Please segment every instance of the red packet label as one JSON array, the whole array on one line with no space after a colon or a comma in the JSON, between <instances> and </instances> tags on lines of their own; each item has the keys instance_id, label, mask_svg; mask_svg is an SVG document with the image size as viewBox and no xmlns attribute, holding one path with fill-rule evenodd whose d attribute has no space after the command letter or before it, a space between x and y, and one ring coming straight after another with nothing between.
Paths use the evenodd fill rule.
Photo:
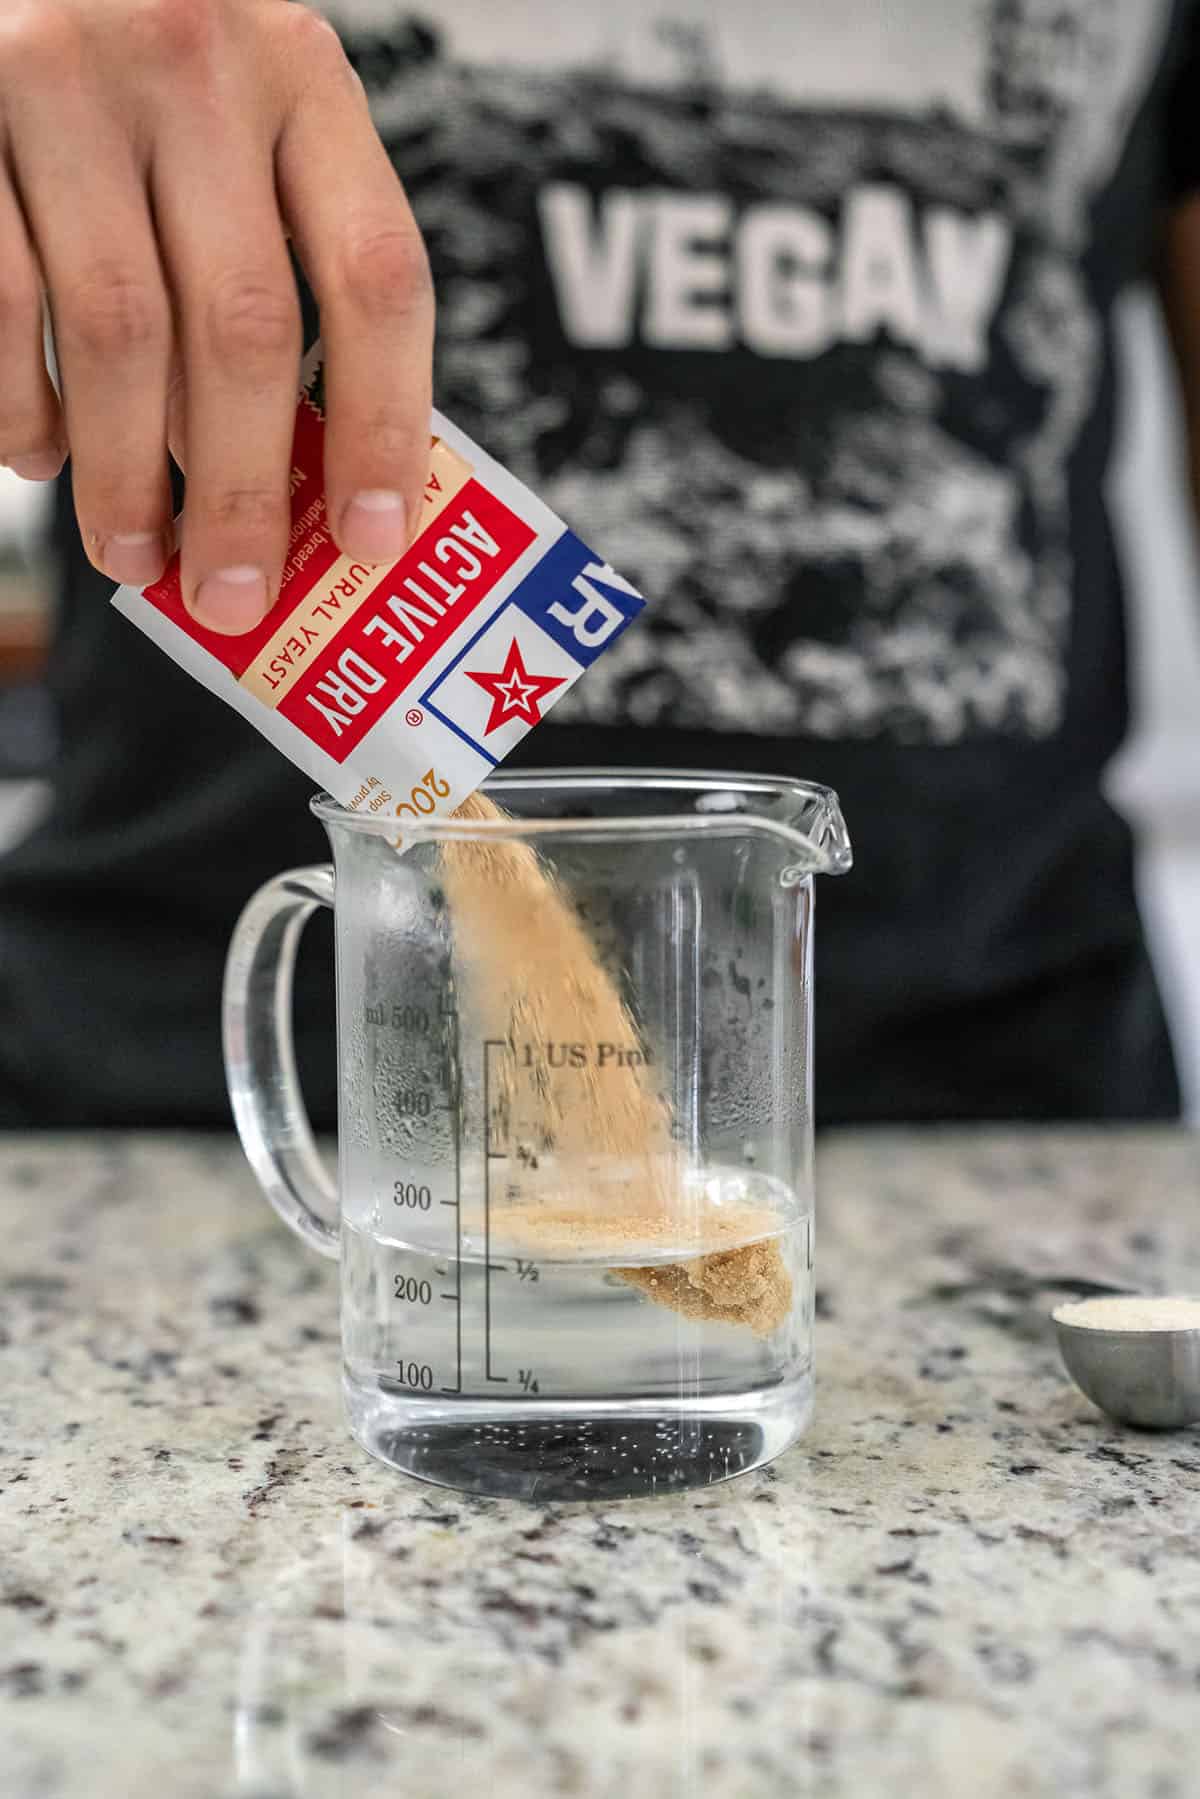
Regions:
<instances>
[{"instance_id":1,"label":"red packet label","mask_svg":"<svg viewBox=\"0 0 1200 1799\"><path fill-rule=\"evenodd\" d=\"M144 593L122 588L113 603L169 654L239 711L345 805L400 812L452 812L642 610L638 592L583 546L539 500L446 420L435 414L421 520L411 548L395 564L367 564L342 555L331 533L325 509L321 367L312 359L298 406L292 456L292 527L279 600L255 631L233 638L203 629L182 605L178 560Z\"/></svg>"}]
</instances>

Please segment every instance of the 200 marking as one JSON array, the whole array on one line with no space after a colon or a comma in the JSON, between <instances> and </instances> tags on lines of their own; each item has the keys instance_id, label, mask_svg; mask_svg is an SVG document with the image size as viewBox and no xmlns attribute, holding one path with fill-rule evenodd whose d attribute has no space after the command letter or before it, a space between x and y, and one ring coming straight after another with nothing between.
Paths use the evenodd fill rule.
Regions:
<instances>
[{"instance_id":1,"label":"200 marking","mask_svg":"<svg viewBox=\"0 0 1200 1799\"><path fill-rule=\"evenodd\" d=\"M397 1275L394 1278L396 1299L404 1302L426 1306L432 1302L432 1289L430 1281Z\"/></svg>"}]
</instances>

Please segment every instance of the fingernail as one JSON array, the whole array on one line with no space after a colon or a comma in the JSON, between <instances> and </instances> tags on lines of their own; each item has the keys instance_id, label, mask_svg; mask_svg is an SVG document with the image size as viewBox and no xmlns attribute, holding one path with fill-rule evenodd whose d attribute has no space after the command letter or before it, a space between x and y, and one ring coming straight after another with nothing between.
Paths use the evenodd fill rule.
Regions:
<instances>
[{"instance_id":1,"label":"fingernail","mask_svg":"<svg viewBox=\"0 0 1200 1799\"><path fill-rule=\"evenodd\" d=\"M8 459L7 466L22 479L33 482L45 482L54 479L61 472L65 459L65 453L57 449L33 452Z\"/></svg>"},{"instance_id":2,"label":"fingernail","mask_svg":"<svg viewBox=\"0 0 1200 1799\"><path fill-rule=\"evenodd\" d=\"M208 629L228 635L240 635L252 630L260 623L268 608L268 596L266 579L261 569L244 564L218 571L204 580L198 588L192 610L197 622Z\"/></svg>"},{"instance_id":3,"label":"fingernail","mask_svg":"<svg viewBox=\"0 0 1200 1799\"><path fill-rule=\"evenodd\" d=\"M99 559L106 573L114 580L126 585L144 587L158 580L164 571L168 557L166 541L157 533L112 534L103 544Z\"/></svg>"},{"instance_id":4,"label":"fingernail","mask_svg":"<svg viewBox=\"0 0 1200 1799\"><path fill-rule=\"evenodd\" d=\"M342 512L340 539L345 552L369 562L395 561L408 548L407 507L400 493L386 490L366 490L356 494Z\"/></svg>"}]
</instances>

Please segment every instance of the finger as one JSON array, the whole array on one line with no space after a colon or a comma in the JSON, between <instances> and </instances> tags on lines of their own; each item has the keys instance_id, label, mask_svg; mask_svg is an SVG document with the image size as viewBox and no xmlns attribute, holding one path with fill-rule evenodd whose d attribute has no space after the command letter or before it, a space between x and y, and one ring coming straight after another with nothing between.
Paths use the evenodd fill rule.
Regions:
<instances>
[{"instance_id":1,"label":"finger","mask_svg":"<svg viewBox=\"0 0 1200 1799\"><path fill-rule=\"evenodd\" d=\"M66 457L65 434L59 404L45 362L41 276L20 206L5 171L0 163L0 460L23 478L34 481L52 480L61 470Z\"/></svg>"},{"instance_id":2,"label":"finger","mask_svg":"<svg viewBox=\"0 0 1200 1799\"><path fill-rule=\"evenodd\" d=\"M256 626L277 597L289 532L289 475L301 346L299 305L275 195L271 145L251 123L241 131L227 121L214 142L202 110L183 105L156 149L153 178L156 213L174 297L182 362L182 444L188 478L182 530L182 580L185 602L199 621L214 630L240 635Z\"/></svg>"},{"instance_id":3,"label":"finger","mask_svg":"<svg viewBox=\"0 0 1200 1799\"><path fill-rule=\"evenodd\" d=\"M170 336L169 308L141 171L115 121L75 83L66 106L50 120L32 112L14 135L14 168L48 290L81 534L91 561L114 580L142 586L161 576L170 548L170 502L165 445L165 389Z\"/></svg>"},{"instance_id":4,"label":"finger","mask_svg":"<svg viewBox=\"0 0 1200 1799\"><path fill-rule=\"evenodd\" d=\"M327 369L326 479L328 516L343 551L369 562L392 561L405 550L418 520L429 467L434 302L424 246L406 198L359 96L347 81L333 106L327 93L300 101L279 142L278 169L281 201L320 308Z\"/></svg>"},{"instance_id":5,"label":"finger","mask_svg":"<svg viewBox=\"0 0 1200 1799\"><path fill-rule=\"evenodd\" d=\"M179 469L186 473L187 464L186 441L186 382L182 354L176 341L172 349L167 399L167 439L170 452Z\"/></svg>"}]
</instances>

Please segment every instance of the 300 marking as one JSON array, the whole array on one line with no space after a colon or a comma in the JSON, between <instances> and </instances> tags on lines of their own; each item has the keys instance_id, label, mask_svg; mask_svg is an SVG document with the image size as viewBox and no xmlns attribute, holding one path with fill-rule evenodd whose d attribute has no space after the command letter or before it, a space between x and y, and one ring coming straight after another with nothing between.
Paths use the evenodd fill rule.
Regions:
<instances>
[{"instance_id":1,"label":"300 marking","mask_svg":"<svg viewBox=\"0 0 1200 1799\"><path fill-rule=\"evenodd\" d=\"M430 1187L411 1182L397 1180L394 1184L393 1203L400 1207L422 1211L430 1211L432 1204L432 1195Z\"/></svg>"}]
</instances>

